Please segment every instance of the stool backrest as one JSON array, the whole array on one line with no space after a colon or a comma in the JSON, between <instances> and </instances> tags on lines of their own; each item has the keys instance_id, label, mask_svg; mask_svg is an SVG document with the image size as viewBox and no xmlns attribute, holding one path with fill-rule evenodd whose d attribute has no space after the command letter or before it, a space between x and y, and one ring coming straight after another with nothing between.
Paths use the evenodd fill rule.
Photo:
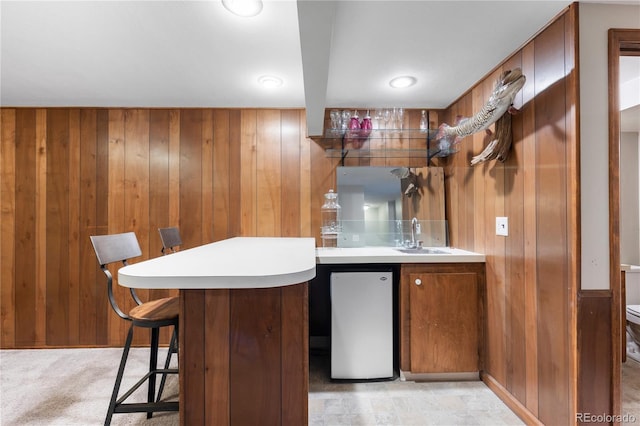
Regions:
<instances>
[{"instance_id":1,"label":"stool backrest","mask_svg":"<svg viewBox=\"0 0 640 426\"><path fill-rule=\"evenodd\" d=\"M158 229L163 247L161 251L163 254L167 254L166 251L171 253L176 251L175 247L182 245L182 241L180 235L178 227L167 227L165 228L160 228Z\"/></svg>"},{"instance_id":2,"label":"stool backrest","mask_svg":"<svg viewBox=\"0 0 640 426\"><path fill-rule=\"evenodd\" d=\"M101 269L107 278L107 287L109 300L112 307L118 316L127 320L132 319L120 309L113 294L112 275L108 268L109 263L122 262L123 265L127 265L127 260L141 255L142 253L137 239L134 232L128 232L117 234L90 236L90 237L97 259ZM130 288L131 296L138 305L142 304L134 289Z\"/></svg>"},{"instance_id":3,"label":"stool backrest","mask_svg":"<svg viewBox=\"0 0 640 426\"><path fill-rule=\"evenodd\" d=\"M125 260L140 256L142 252L134 232L128 232L126 233L94 236L90 236L98 261L101 266L111 263Z\"/></svg>"}]
</instances>

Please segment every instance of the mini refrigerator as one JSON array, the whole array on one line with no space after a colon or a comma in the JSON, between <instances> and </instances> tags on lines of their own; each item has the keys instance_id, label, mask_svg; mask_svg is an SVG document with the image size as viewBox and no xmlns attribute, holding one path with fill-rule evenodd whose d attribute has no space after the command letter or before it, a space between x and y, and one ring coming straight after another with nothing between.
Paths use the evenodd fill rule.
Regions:
<instances>
[{"instance_id":1,"label":"mini refrigerator","mask_svg":"<svg viewBox=\"0 0 640 426\"><path fill-rule=\"evenodd\" d=\"M330 280L331 308L331 379L380 379L393 378L393 273L389 271L377 271L373 272L332 272Z\"/></svg>"}]
</instances>

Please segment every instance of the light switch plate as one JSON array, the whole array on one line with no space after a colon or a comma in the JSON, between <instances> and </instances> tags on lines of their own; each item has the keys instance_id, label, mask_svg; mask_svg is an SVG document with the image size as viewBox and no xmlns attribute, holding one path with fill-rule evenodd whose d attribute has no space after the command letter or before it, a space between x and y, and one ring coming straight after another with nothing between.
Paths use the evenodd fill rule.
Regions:
<instances>
[{"instance_id":1,"label":"light switch plate","mask_svg":"<svg viewBox=\"0 0 640 426\"><path fill-rule=\"evenodd\" d=\"M496 217L496 235L501 236L508 236L508 217Z\"/></svg>"}]
</instances>

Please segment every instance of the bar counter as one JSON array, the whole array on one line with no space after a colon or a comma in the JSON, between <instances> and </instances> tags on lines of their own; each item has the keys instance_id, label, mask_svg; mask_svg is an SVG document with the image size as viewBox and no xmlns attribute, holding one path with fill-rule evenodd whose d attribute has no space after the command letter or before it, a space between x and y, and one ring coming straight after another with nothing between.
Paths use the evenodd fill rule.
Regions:
<instances>
[{"instance_id":1,"label":"bar counter","mask_svg":"<svg viewBox=\"0 0 640 426\"><path fill-rule=\"evenodd\" d=\"M311 238L282 238L238 237L186 250L123 267L118 272L119 284L127 287L180 289L180 351L179 355L180 383L180 425L306 425L308 421L308 281L316 276L315 240Z\"/></svg>"}]
</instances>

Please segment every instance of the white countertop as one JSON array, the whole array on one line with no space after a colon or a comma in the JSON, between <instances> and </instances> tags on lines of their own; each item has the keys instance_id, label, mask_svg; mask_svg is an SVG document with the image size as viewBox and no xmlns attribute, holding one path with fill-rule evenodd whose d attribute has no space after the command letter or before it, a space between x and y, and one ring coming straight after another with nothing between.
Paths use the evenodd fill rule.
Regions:
<instances>
[{"instance_id":1,"label":"white countertop","mask_svg":"<svg viewBox=\"0 0 640 426\"><path fill-rule=\"evenodd\" d=\"M434 249L447 252L443 254L433 254L425 253L426 249L422 251L417 251L414 253L405 253L390 247L364 247L360 248L316 248L316 262L319 264L348 264L352 263L356 264L379 263L472 263L485 262L485 256L481 254L453 248L443 247L431 247Z\"/></svg>"},{"instance_id":2,"label":"white countertop","mask_svg":"<svg viewBox=\"0 0 640 426\"><path fill-rule=\"evenodd\" d=\"M640 273L640 266L637 265L621 264L621 271L624 271L628 273Z\"/></svg>"},{"instance_id":3,"label":"white countertop","mask_svg":"<svg viewBox=\"0 0 640 426\"><path fill-rule=\"evenodd\" d=\"M118 270L118 283L124 287L163 289L167 288L176 289L268 288L296 284L308 281L316 276L315 238L285 238L237 237L209 244L129 265Z\"/></svg>"}]
</instances>

